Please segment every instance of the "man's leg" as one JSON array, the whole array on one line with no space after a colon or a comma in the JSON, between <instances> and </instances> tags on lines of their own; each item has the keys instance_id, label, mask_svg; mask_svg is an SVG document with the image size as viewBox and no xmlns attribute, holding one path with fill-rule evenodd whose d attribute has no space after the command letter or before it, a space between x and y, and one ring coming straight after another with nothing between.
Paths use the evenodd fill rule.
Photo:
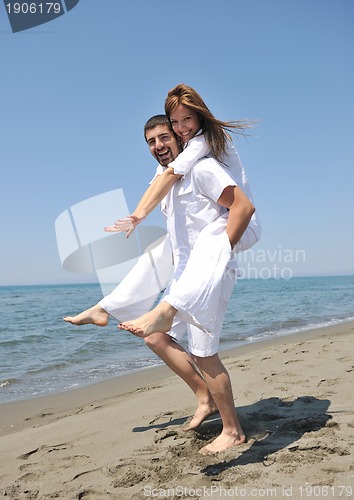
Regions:
<instances>
[{"instance_id":1,"label":"man's leg","mask_svg":"<svg viewBox=\"0 0 354 500\"><path fill-rule=\"evenodd\" d=\"M196 428L209 416L216 413L218 410L205 382L200 374L195 367L192 357L175 341L168 334L157 332L145 338L146 345L162 359L168 367L187 383L196 396L198 403L198 407L192 419L183 429L187 431Z\"/></svg>"},{"instance_id":2,"label":"man's leg","mask_svg":"<svg viewBox=\"0 0 354 500\"><path fill-rule=\"evenodd\" d=\"M228 373L217 354L207 357L200 357L194 356L195 361L203 376L210 392L218 408L222 420L223 428L222 433L211 443L207 445L199 451L203 454L217 453L234 446L239 445L245 442L246 438L239 422L235 408L230 378Z\"/></svg>"},{"instance_id":3,"label":"man's leg","mask_svg":"<svg viewBox=\"0 0 354 500\"><path fill-rule=\"evenodd\" d=\"M96 305L74 316L67 316L63 318L65 321L75 325L92 324L99 326L107 326L109 318L108 312L103 309L98 303Z\"/></svg>"}]
</instances>

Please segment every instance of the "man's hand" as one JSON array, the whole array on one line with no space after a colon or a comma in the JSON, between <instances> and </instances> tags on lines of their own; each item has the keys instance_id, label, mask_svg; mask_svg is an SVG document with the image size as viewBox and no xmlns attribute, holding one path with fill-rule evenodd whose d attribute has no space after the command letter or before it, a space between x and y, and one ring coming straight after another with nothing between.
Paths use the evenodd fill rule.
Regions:
<instances>
[{"instance_id":1,"label":"man's hand","mask_svg":"<svg viewBox=\"0 0 354 500\"><path fill-rule=\"evenodd\" d=\"M219 204L229 209L228 221L227 222L226 232L229 238L232 250L236 244L240 239L243 233L246 229L255 210L255 208L251 202L239 187L230 185L225 188L218 200Z\"/></svg>"},{"instance_id":2,"label":"man's hand","mask_svg":"<svg viewBox=\"0 0 354 500\"><path fill-rule=\"evenodd\" d=\"M118 219L112 226L106 226L104 229L105 232L126 232L126 238L127 238L131 235L135 228L144 218L144 217L139 218L133 215L131 215L127 217L122 219Z\"/></svg>"}]
</instances>

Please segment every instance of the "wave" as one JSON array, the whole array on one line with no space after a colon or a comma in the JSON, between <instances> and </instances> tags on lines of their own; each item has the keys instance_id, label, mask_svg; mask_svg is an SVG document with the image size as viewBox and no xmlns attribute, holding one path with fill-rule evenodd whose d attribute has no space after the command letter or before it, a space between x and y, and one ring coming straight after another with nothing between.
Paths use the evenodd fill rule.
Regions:
<instances>
[{"instance_id":1,"label":"wave","mask_svg":"<svg viewBox=\"0 0 354 500\"><path fill-rule=\"evenodd\" d=\"M292 325L292 322L285 326L280 328L271 329L260 332L253 335L248 336L245 343L259 341L274 337L286 336L308 331L310 330L332 326L339 324L348 323L354 321L354 317L339 318L341 319L335 318L330 320L311 323L306 323L301 326L299 325L296 326Z\"/></svg>"},{"instance_id":2,"label":"wave","mask_svg":"<svg viewBox=\"0 0 354 500\"><path fill-rule=\"evenodd\" d=\"M13 289L0 289L0 300L3 306L3 320L0 329L0 401L21 399L60 391L157 365L162 363L145 345L143 341L125 332L118 332L113 320L107 329L99 329L89 324L78 329L62 321L63 312L82 310L95 303L102 297L99 285L72 285L17 287ZM243 280L237 285L230 301L221 339L221 348L226 349L266 339L337 324L347 321L354 321L354 307L352 299L354 291L354 276L350 277L295 278L286 281L266 280ZM185 347L187 343L185 337L181 343ZM38 316L38 303L42 306Z\"/></svg>"},{"instance_id":3,"label":"wave","mask_svg":"<svg viewBox=\"0 0 354 500\"><path fill-rule=\"evenodd\" d=\"M13 378L8 378L10 379L0 380L0 388L8 387L9 386L14 385L19 382L19 379Z\"/></svg>"}]
</instances>

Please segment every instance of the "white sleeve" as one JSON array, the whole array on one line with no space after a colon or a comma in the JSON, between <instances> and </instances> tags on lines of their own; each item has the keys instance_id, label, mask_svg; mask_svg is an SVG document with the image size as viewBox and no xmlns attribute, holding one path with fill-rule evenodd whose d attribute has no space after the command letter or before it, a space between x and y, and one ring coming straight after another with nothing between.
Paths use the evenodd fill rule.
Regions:
<instances>
[{"instance_id":1,"label":"white sleeve","mask_svg":"<svg viewBox=\"0 0 354 500\"><path fill-rule=\"evenodd\" d=\"M156 168L155 174L154 176L149 183L149 184L153 184L152 183L158 176L162 174L165 169L159 164L158 164Z\"/></svg>"},{"instance_id":2,"label":"white sleeve","mask_svg":"<svg viewBox=\"0 0 354 500\"><path fill-rule=\"evenodd\" d=\"M174 173L185 176L191 169L196 162L210 153L210 148L206 141L204 134L202 135L196 136L190 140L184 150L180 153L176 159L171 162L168 166L174 169Z\"/></svg>"},{"instance_id":3,"label":"white sleeve","mask_svg":"<svg viewBox=\"0 0 354 500\"><path fill-rule=\"evenodd\" d=\"M224 189L229 186L237 186L237 182L229 175L226 168L222 167L214 158L206 158L199 162L193 169L193 180L198 192L217 203Z\"/></svg>"}]
</instances>

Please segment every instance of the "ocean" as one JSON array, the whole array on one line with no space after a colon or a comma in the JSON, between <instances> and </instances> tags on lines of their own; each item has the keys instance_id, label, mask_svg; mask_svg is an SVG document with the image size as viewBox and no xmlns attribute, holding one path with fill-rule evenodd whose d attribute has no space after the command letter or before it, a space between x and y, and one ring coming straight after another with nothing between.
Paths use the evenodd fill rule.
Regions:
<instances>
[{"instance_id":1,"label":"ocean","mask_svg":"<svg viewBox=\"0 0 354 500\"><path fill-rule=\"evenodd\" d=\"M63 316L75 314L95 304L102 298L100 286L96 284L68 285L0 286L0 298L2 317L0 328L0 403L36 397L69 390L131 372L162 364L161 360L146 347L143 340L117 328L117 320L111 319L108 327L97 327L89 325L77 327L63 321ZM231 298L224 324L221 346L223 350L268 338L292 334L314 328L354 320L354 276L334 276L330 277L294 277L290 279L240 279Z\"/></svg>"}]
</instances>

